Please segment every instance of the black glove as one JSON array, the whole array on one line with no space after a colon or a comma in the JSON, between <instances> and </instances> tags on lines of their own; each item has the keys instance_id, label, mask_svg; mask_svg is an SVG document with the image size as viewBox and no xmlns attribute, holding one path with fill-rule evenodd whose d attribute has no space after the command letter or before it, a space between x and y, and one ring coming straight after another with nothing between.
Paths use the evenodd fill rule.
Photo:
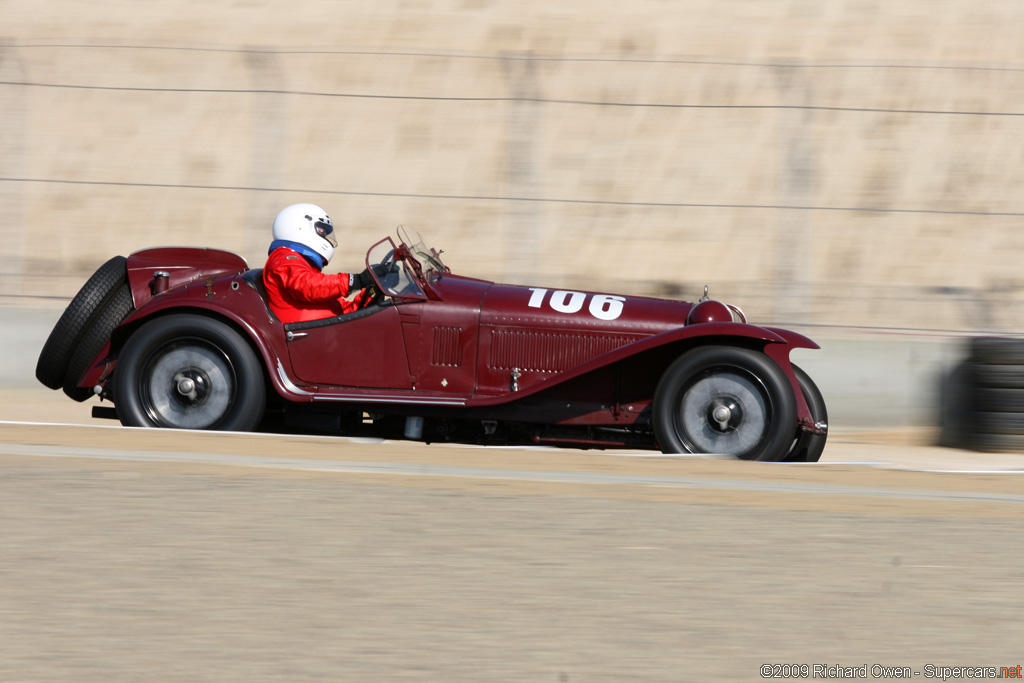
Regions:
<instances>
[{"instance_id":1,"label":"black glove","mask_svg":"<svg viewBox=\"0 0 1024 683\"><path fill-rule=\"evenodd\" d=\"M391 263L390 267L383 264L374 264L370 269L366 269L360 273L350 275L350 290L362 289L372 286L376 284L370 272L371 268L376 277L383 279L388 273L393 273L398 271L397 264Z\"/></svg>"},{"instance_id":2,"label":"black glove","mask_svg":"<svg viewBox=\"0 0 1024 683\"><path fill-rule=\"evenodd\" d=\"M358 274L350 274L349 279L350 277L349 287L350 291L360 290L371 286L375 284L373 278L368 269L367 269Z\"/></svg>"}]
</instances>

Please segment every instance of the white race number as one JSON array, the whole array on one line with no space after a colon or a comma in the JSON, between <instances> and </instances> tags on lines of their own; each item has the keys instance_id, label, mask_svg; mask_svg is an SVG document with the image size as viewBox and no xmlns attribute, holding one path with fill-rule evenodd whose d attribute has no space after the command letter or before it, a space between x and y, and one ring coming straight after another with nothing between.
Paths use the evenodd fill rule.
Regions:
<instances>
[{"instance_id":1,"label":"white race number","mask_svg":"<svg viewBox=\"0 0 1024 683\"><path fill-rule=\"evenodd\" d=\"M584 293L558 290L552 293L549 303L552 309L564 313L576 313L582 309L586 296Z\"/></svg>"},{"instance_id":2,"label":"white race number","mask_svg":"<svg viewBox=\"0 0 1024 683\"><path fill-rule=\"evenodd\" d=\"M620 317L623 311L626 298L621 296L600 294L592 296L588 308L589 313L600 320L611 321ZM550 307L557 312L571 314L579 312L583 307L587 297L586 293L560 290L556 290L551 295L547 302ZM547 294L549 290L542 288L530 288L531 294L528 304L530 308L542 308Z\"/></svg>"}]
</instances>

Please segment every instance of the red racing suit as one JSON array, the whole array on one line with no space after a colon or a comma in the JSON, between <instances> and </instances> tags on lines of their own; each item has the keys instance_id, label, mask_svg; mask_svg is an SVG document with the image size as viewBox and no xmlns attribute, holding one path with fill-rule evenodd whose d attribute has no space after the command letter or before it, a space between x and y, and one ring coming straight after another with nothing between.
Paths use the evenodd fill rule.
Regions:
<instances>
[{"instance_id":1,"label":"red racing suit","mask_svg":"<svg viewBox=\"0 0 1024 683\"><path fill-rule=\"evenodd\" d=\"M355 311L358 307L356 303L342 298L349 294L350 275L346 273L326 274L317 269L302 255L286 247L280 247L271 252L264 268L262 276L268 296L270 308L282 323L300 322L331 317Z\"/></svg>"}]
</instances>

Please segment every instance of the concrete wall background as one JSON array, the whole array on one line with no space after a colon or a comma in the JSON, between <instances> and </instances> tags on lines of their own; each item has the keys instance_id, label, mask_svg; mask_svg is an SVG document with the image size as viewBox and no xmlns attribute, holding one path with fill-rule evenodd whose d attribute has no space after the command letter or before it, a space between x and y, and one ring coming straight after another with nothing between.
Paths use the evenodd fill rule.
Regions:
<instances>
[{"instance_id":1,"label":"concrete wall background","mask_svg":"<svg viewBox=\"0 0 1024 683\"><path fill-rule=\"evenodd\" d=\"M928 330L930 343L957 343L946 333L1024 333L1024 230L1024 42L1024 5L1014 0L907 0L898 4L865 0L639 0L631 3L462 0L150 2L0 0L0 236L7 255L0 270L0 296L10 306L58 311L92 271L110 255L161 244L200 244L236 250L255 265L263 261L273 215L293 200L319 202L343 226L352 251L336 258L331 270L357 269L366 247L403 222L442 246L456 271L501 280L694 299L708 283L714 296L739 304L752 320L810 327L802 331L873 345L879 337L858 335L865 328ZM830 373L838 382L872 352L851 350ZM919 382L907 375L907 401Z\"/></svg>"}]
</instances>

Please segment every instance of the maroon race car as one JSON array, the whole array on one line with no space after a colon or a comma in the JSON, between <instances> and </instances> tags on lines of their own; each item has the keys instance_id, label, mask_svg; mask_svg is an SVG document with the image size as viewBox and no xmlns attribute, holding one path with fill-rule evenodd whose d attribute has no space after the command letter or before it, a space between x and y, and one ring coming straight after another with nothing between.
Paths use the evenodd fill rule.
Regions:
<instances>
[{"instance_id":1,"label":"maroon race car","mask_svg":"<svg viewBox=\"0 0 1024 683\"><path fill-rule=\"evenodd\" d=\"M94 417L113 417L130 426L247 431L256 429L387 436L391 438L493 444L544 444L575 447L659 449L667 453L715 453L756 460L818 461L825 444L828 414L815 383L788 359L793 348L819 348L802 334L748 324L739 308L703 297L698 303L501 284L455 275L415 232L399 228L398 243L388 237L370 248L365 261L376 279L357 312L321 320L283 324L268 309L260 269L250 269L240 256L218 249L157 247L110 259L89 279L61 316L40 354L36 374L41 382L81 402L96 394L116 407L94 406Z\"/></svg>"}]
</instances>

